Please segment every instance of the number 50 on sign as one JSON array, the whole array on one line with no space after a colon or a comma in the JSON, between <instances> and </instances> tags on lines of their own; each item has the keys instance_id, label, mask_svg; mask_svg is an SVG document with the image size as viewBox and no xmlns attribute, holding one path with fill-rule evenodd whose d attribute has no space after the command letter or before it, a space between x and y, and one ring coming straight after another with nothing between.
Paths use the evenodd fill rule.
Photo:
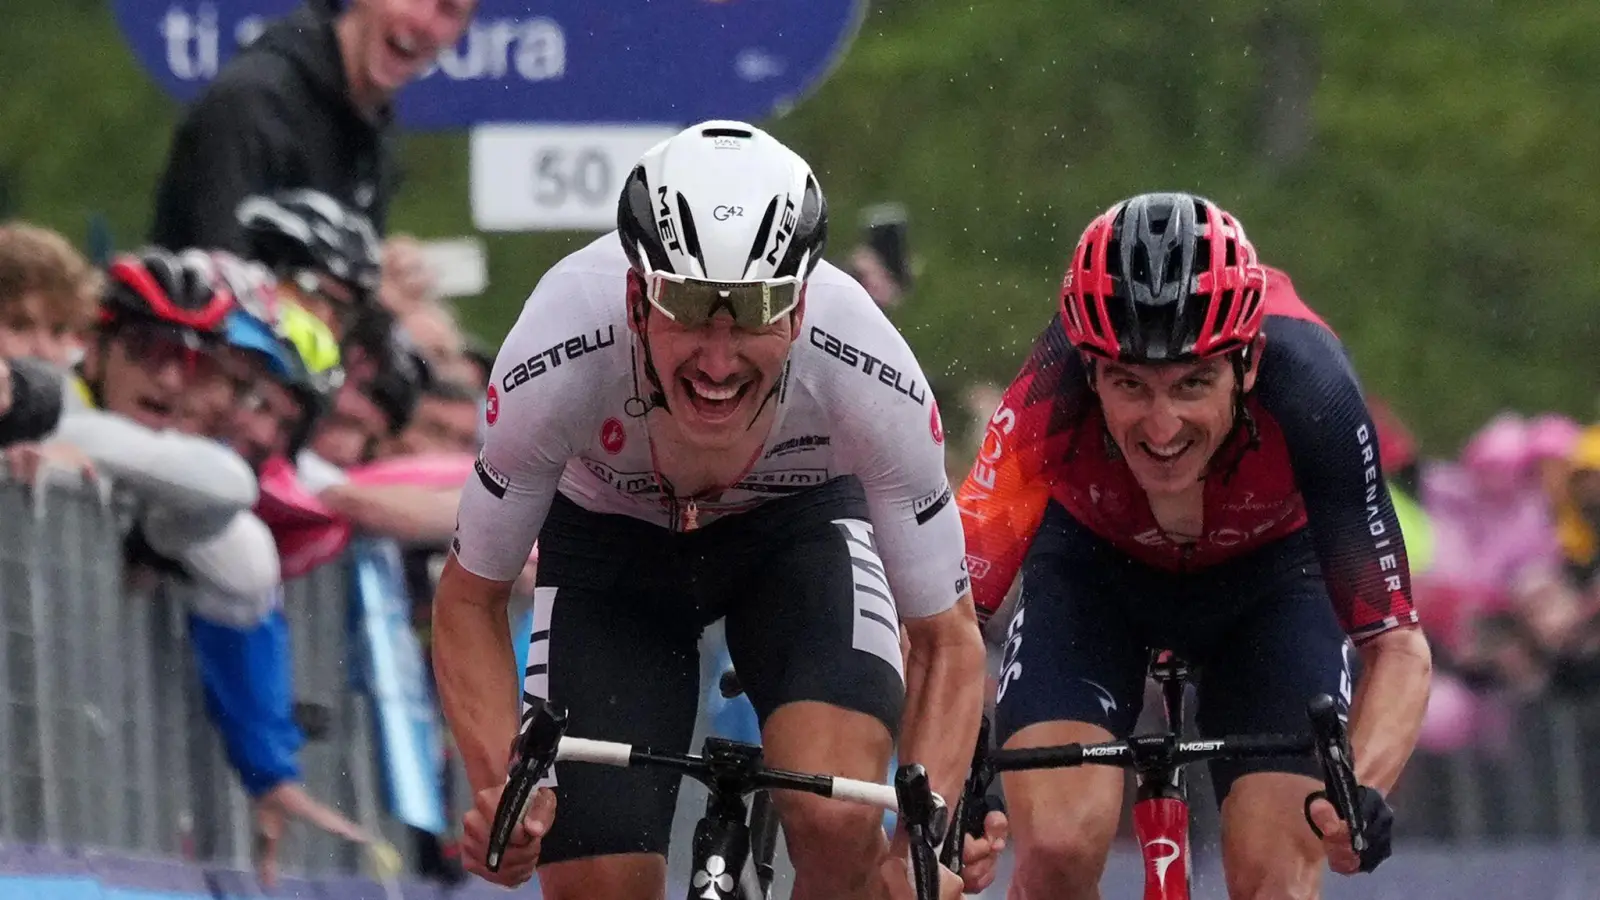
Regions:
<instances>
[{"instance_id":1,"label":"number 50 on sign","mask_svg":"<svg viewBox=\"0 0 1600 900\"><path fill-rule=\"evenodd\" d=\"M681 130L678 125L493 125L472 130L470 151L471 201L475 226L481 231L608 230L615 227L617 203L623 183L636 162L650 148Z\"/></svg>"}]
</instances>

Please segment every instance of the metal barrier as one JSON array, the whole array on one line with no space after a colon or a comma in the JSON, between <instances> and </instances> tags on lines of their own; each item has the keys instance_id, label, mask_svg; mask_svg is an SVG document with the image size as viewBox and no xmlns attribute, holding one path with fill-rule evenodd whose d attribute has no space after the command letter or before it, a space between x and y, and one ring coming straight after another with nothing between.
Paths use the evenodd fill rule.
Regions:
<instances>
[{"instance_id":1,"label":"metal barrier","mask_svg":"<svg viewBox=\"0 0 1600 900\"><path fill-rule=\"evenodd\" d=\"M140 856L175 857L237 868L250 866L251 809L209 723L187 647L184 588L166 581L131 581L123 574L120 551L127 511L108 490L56 483L32 490L0 481L0 843L99 848ZM1585 788L1600 781L1600 709L1540 703L1517 709L1516 745L1495 757L1479 752L1417 758L1395 798L1408 838L1464 843L1511 838L1590 840L1600 833L1600 792ZM320 710L328 725L324 738L308 742L299 754L307 789L411 854L410 836L380 808L369 703L350 687L350 602L345 565L331 565L286 587L286 607L292 626L297 700ZM285 874L353 873L361 862L356 847L302 826L290 829L281 856ZM689 786L682 793L680 824L698 814L699 795ZM1214 816L1207 810L1196 830L1197 846L1214 839Z\"/></svg>"},{"instance_id":2,"label":"metal barrier","mask_svg":"<svg viewBox=\"0 0 1600 900\"><path fill-rule=\"evenodd\" d=\"M0 724L0 842L98 848L250 867L252 811L208 718L186 640L187 587L167 579L124 577L121 550L127 508L111 491L55 481L35 490L0 481ZM404 829L382 816L372 771L373 749L364 698L347 687L349 597L343 565L331 565L285 586L285 609L292 626L296 700L324 713L328 732L299 751L304 783L311 794L409 850ZM345 841L302 826L290 826L280 853L283 872L300 874L349 873L359 868L359 849Z\"/></svg>"}]
</instances>

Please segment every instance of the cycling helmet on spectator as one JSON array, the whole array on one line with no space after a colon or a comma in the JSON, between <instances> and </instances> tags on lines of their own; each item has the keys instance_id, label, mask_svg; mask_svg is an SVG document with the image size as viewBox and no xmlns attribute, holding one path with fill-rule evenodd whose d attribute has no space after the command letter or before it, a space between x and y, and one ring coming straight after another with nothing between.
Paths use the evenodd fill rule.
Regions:
<instances>
[{"instance_id":1,"label":"cycling helmet on spectator","mask_svg":"<svg viewBox=\"0 0 1600 900\"><path fill-rule=\"evenodd\" d=\"M332 409L335 396L345 380L339 347L331 331L321 320L294 303L283 303L280 308L275 331L283 351L293 362L293 373L284 383L298 398L307 411L300 425L290 437L289 451L292 458L304 446L318 421Z\"/></svg>"},{"instance_id":2,"label":"cycling helmet on spectator","mask_svg":"<svg viewBox=\"0 0 1600 900\"><path fill-rule=\"evenodd\" d=\"M1263 327L1266 274L1239 221L1209 200L1188 193L1150 193L1120 201L1091 222L1078 243L1063 281L1059 303L1067 338L1080 351L1110 360L1138 363L1181 362L1246 352Z\"/></svg>"},{"instance_id":3,"label":"cycling helmet on spectator","mask_svg":"<svg viewBox=\"0 0 1600 900\"><path fill-rule=\"evenodd\" d=\"M361 306L375 301L380 281L381 267L380 242L368 217L322 192L309 189L297 189L247 197L236 210L236 217L246 236L248 255L308 292L319 291L314 275L325 275L342 284L351 294L349 301Z\"/></svg>"},{"instance_id":4,"label":"cycling helmet on spectator","mask_svg":"<svg viewBox=\"0 0 1600 900\"><path fill-rule=\"evenodd\" d=\"M237 305L231 288L210 255L196 249L175 254L159 249L151 248L115 257L108 267L105 287L101 297L100 318L102 326L114 326L129 321L143 321L169 325L204 336L221 336L229 313Z\"/></svg>"},{"instance_id":5,"label":"cycling helmet on spectator","mask_svg":"<svg viewBox=\"0 0 1600 900\"><path fill-rule=\"evenodd\" d=\"M235 298L236 306L227 316L224 327L224 338L227 345L257 355L271 376L280 380L290 379L295 367L294 361L285 352L274 330L278 307L275 284L269 272L259 265L245 261L227 251L212 251L211 256L221 278L227 283Z\"/></svg>"}]
</instances>

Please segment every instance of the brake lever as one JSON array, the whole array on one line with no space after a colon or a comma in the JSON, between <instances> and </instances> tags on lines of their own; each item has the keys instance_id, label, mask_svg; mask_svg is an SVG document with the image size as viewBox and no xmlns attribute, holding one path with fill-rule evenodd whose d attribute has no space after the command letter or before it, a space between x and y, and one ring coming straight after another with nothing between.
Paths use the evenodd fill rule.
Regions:
<instances>
[{"instance_id":1,"label":"brake lever","mask_svg":"<svg viewBox=\"0 0 1600 900\"><path fill-rule=\"evenodd\" d=\"M536 787L554 765L560 741L569 722L566 710L541 700L540 705L528 712L512 745L508 767L508 777L497 807L489 838L485 863L490 872L498 872L505 852L517 825L524 820Z\"/></svg>"},{"instance_id":2,"label":"brake lever","mask_svg":"<svg viewBox=\"0 0 1600 900\"><path fill-rule=\"evenodd\" d=\"M942 798L932 791L925 769L919 764L901 765L896 771L895 784L900 820L904 823L909 840L914 883L918 900L934 900L938 897L939 877L938 847L935 841L935 835L944 835L947 830L949 812Z\"/></svg>"},{"instance_id":3,"label":"brake lever","mask_svg":"<svg viewBox=\"0 0 1600 900\"><path fill-rule=\"evenodd\" d=\"M1368 841L1365 832L1365 823L1360 816L1359 785L1354 774L1352 757L1346 727L1340 718L1333 697L1320 693L1309 702L1308 711L1312 723L1314 749L1323 774L1325 794L1338 816L1349 828L1352 848L1358 855L1367 849ZM1307 816L1309 821L1309 804L1315 795L1307 798Z\"/></svg>"}]
</instances>

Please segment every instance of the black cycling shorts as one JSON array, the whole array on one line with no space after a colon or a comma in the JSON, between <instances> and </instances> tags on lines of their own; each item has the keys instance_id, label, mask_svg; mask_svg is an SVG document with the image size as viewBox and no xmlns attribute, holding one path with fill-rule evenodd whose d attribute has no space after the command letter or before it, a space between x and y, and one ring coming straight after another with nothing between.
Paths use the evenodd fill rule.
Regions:
<instances>
[{"instance_id":1,"label":"black cycling shorts","mask_svg":"<svg viewBox=\"0 0 1600 900\"><path fill-rule=\"evenodd\" d=\"M895 737L905 697L897 615L881 584L882 568L873 544L864 494L858 479L841 478L680 534L631 517L588 512L558 493L540 536L534 620L523 692L567 707L570 735L678 751L689 751L700 698L699 640L703 627L724 617L727 644L740 681L763 724L776 709L793 701L818 701L872 715ZM559 810L541 851L542 863L620 853L666 853L681 775L659 770L623 769L576 763L554 767Z\"/></svg>"},{"instance_id":2,"label":"black cycling shorts","mask_svg":"<svg viewBox=\"0 0 1600 900\"><path fill-rule=\"evenodd\" d=\"M1332 695L1347 714L1352 689L1352 648L1337 620L1306 529L1226 563L1187 573L1168 572L1138 562L1092 533L1052 500L1023 565L1020 602L1008 627L996 712L997 739L1003 742L1028 725L1051 721L1077 721L1100 725L1119 738L1129 735L1141 713L1150 649L1171 649L1196 668L1196 725L1202 736L1308 732L1307 701L1318 692ZM1215 761L1209 765L1219 804L1236 778L1254 771L1284 771L1321 777L1314 761L1309 759Z\"/></svg>"}]
</instances>

